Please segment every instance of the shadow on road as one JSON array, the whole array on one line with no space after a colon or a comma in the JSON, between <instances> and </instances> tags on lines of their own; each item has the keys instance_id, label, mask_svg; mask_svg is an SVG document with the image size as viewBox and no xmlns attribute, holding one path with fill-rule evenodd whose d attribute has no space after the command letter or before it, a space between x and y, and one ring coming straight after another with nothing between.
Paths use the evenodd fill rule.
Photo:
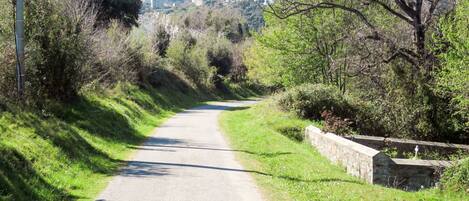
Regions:
<instances>
[{"instance_id":1,"label":"shadow on road","mask_svg":"<svg viewBox=\"0 0 469 201\"><path fill-rule=\"evenodd\" d=\"M168 170L176 167L189 168L198 168L209 169L219 171L223 171L244 172L283 179L298 182L341 182L361 184L361 182L352 180L347 180L335 178L327 178L311 180L307 180L300 178L282 175L274 175L269 173L253 170L247 170L224 167L207 166L194 164L172 163L158 162L136 161L127 161L128 165L126 168L122 169L121 175L131 177L162 176L170 174ZM158 137L150 137L146 143L142 146L132 146L133 149L152 151L175 152L179 149L208 150L212 151L241 152L249 154L252 154L264 157L275 157L284 155L295 154L291 152L283 152L259 153L246 150L240 150L219 148L213 147L195 146L186 141L182 140Z\"/></svg>"},{"instance_id":2,"label":"shadow on road","mask_svg":"<svg viewBox=\"0 0 469 201\"><path fill-rule=\"evenodd\" d=\"M307 180L299 178L289 176L281 175L275 175L268 173L258 171L254 170L248 170L232 168L201 165L193 164L173 163L157 162L135 161L128 161L128 167L124 169L121 175L126 176L134 177L157 176L169 175L168 170L176 167L189 168L198 168L209 169L219 171L228 171L237 172L250 173L282 179L284 179L296 182L318 183L325 182L341 182L348 183L363 184L362 182L351 180L347 180L335 178L327 178L311 180Z\"/></svg>"},{"instance_id":3,"label":"shadow on road","mask_svg":"<svg viewBox=\"0 0 469 201\"><path fill-rule=\"evenodd\" d=\"M275 152L269 153L263 152L261 153L244 150L229 149L209 147L197 146L189 145L189 142L182 140L168 138L158 137L151 137L141 146L127 146L130 148L140 150L157 151L174 152L178 149L186 149L205 150L218 151L237 152L241 152L260 156L265 157L275 157L277 156L293 154L292 152Z\"/></svg>"}]
</instances>

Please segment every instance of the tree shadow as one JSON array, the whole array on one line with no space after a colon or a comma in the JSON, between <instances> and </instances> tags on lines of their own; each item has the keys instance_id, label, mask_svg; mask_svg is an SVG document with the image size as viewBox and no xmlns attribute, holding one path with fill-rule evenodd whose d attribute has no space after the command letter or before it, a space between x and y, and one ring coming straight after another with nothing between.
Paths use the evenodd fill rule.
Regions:
<instances>
[{"instance_id":1,"label":"tree shadow","mask_svg":"<svg viewBox=\"0 0 469 201\"><path fill-rule=\"evenodd\" d=\"M144 136L138 134L138 133L132 126L128 120L124 115L120 114L113 109L91 100L84 98L71 108L64 111L61 119L68 123L88 132L110 141L129 144L135 144L144 140ZM141 113L136 111L136 109L131 107L127 104L121 104L122 100L119 103L121 107L125 107L127 110L132 112L131 116L137 118Z\"/></svg>"},{"instance_id":2,"label":"tree shadow","mask_svg":"<svg viewBox=\"0 0 469 201\"><path fill-rule=\"evenodd\" d=\"M22 200L26 201L35 200L71 200L78 199L64 189L59 188L54 186L49 183L38 173L34 169L31 162L25 158L22 154L13 149L0 144L0 200Z\"/></svg>"},{"instance_id":3,"label":"tree shadow","mask_svg":"<svg viewBox=\"0 0 469 201\"><path fill-rule=\"evenodd\" d=\"M249 170L233 168L225 167L210 166L195 164L173 163L159 162L137 161L127 161L128 165L128 168L124 169L123 173L120 174L124 176L135 177L142 177L161 176L170 175L171 169L176 168L189 168L204 169L208 169L216 171L225 171L234 172L249 173L281 179L288 180L294 182L317 183L337 182L346 183L352 183L356 184L363 185L363 183L355 180L351 180L336 178L307 179L295 177L284 175L276 175L268 173L255 170Z\"/></svg>"},{"instance_id":4,"label":"tree shadow","mask_svg":"<svg viewBox=\"0 0 469 201\"><path fill-rule=\"evenodd\" d=\"M189 145L189 142L182 140L169 138L159 137L149 137L145 143L141 146L136 146L132 145L126 146L133 149L142 150L171 152L175 152L174 148L175 149L183 149L206 150L216 151L233 152L241 152L254 155L265 157L276 157L278 156L295 154L291 152L254 152L246 150L229 149L209 147Z\"/></svg>"},{"instance_id":5,"label":"tree shadow","mask_svg":"<svg viewBox=\"0 0 469 201\"><path fill-rule=\"evenodd\" d=\"M242 106L244 107L234 107L227 109L230 111L237 111L246 110L250 108L251 107Z\"/></svg>"},{"instance_id":6,"label":"tree shadow","mask_svg":"<svg viewBox=\"0 0 469 201\"><path fill-rule=\"evenodd\" d=\"M59 148L69 159L75 162L84 164L92 171L105 174L110 174L117 168L118 162L105 153L95 148L76 131L76 129L65 123L60 121L56 121L56 119L42 119L34 115L23 114L17 116L25 127L33 128L36 134L46 140L51 142L54 146Z\"/></svg>"}]
</instances>

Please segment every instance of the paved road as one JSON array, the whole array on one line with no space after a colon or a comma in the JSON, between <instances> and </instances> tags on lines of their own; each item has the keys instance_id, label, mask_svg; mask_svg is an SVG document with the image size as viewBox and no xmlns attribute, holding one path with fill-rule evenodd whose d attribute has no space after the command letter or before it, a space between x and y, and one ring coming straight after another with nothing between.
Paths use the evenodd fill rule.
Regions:
<instances>
[{"instance_id":1,"label":"paved road","mask_svg":"<svg viewBox=\"0 0 469 201\"><path fill-rule=\"evenodd\" d=\"M250 171L244 169L236 160L234 155L235 151L230 148L219 130L218 123L218 116L223 110L233 107L237 107L254 103L253 101L244 101L240 102L217 102L187 110L176 115L158 128L154 134L141 146L137 147L138 151L135 155L122 170L120 174L114 178L96 200L117 201L220 201L255 201L262 200L262 196L249 174Z\"/></svg>"}]
</instances>

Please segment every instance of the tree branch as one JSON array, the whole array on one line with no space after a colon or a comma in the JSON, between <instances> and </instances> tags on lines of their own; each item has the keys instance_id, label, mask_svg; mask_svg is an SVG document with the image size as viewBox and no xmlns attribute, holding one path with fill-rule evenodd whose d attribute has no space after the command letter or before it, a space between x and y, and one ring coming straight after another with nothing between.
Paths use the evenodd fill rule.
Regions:
<instances>
[{"instance_id":1,"label":"tree branch","mask_svg":"<svg viewBox=\"0 0 469 201\"><path fill-rule=\"evenodd\" d=\"M378 4L392 14L397 17L401 19L410 24L413 24L412 19L408 18L410 17L405 16L402 14L396 11L386 4L385 3L378 0L370 0L373 2Z\"/></svg>"}]
</instances>

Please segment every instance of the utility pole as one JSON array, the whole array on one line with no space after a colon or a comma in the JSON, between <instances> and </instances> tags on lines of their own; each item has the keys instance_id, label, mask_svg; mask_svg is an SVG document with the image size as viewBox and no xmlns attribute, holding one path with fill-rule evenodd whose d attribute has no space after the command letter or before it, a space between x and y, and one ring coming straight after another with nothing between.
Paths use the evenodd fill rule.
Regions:
<instances>
[{"instance_id":1,"label":"utility pole","mask_svg":"<svg viewBox=\"0 0 469 201\"><path fill-rule=\"evenodd\" d=\"M24 80L25 76L24 61L25 56L24 39L24 0L16 0L16 13L15 18L16 16L15 27L15 32L16 52L16 56L17 62L16 66L17 88L19 97L22 98L22 97L24 93L24 85L25 81Z\"/></svg>"}]
</instances>

